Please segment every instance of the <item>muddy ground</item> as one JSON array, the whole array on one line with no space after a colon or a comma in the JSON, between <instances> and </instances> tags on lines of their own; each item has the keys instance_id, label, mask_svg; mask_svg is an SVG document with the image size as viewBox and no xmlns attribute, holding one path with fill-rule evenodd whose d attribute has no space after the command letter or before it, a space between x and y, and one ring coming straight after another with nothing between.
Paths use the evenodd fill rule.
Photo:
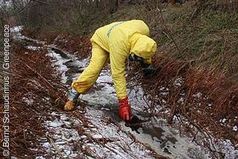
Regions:
<instances>
[{"instance_id":1,"label":"muddy ground","mask_svg":"<svg viewBox=\"0 0 238 159\"><path fill-rule=\"evenodd\" d=\"M62 110L66 93L70 86L70 84L83 70L88 64L90 57L90 43L85 39L81 39L82 45L72 40L71 45L61 45L70 43L59 36L51 43L33 39L22 35L16 27L12 32L14 36L14 42L12 58L12 80L11 91L12 89L11 118L12 123L11 132L11 155L20 158L128 158L215 158L225 158L230 159L238 157L238 151L230 140L225 140L213 138L209 135L211 139L213 147L202 144L203 134L197 131L196 139L191 135L175 126L181 123L180 118L173 117L174 124L170 126L164 116L170 111L166 109L162 106L167 102L161 98L161 102L152 113L164 112L162 117L154 116L151 119L151 113L147 107L153 102L146 94L145 90L134 80L129 80L128 84L130 88L134 88L129 90L129 98L132 105L133 111L138 117L147 121L136 127L129 127L117 117L117 101L114 90L109 67L105 67L96 83L88 93L80 96L77 109L71 112L66 112ZM169 89L163 86L157 86L160 91L160 97L165 96L169 93ZM183 81L178 78L175 84L179 86ZM79 51L75 52L72 45L77 45ZM200 98L202 94L196 94L195 98ZM237 132L237 127L233 126L234 132Z\"/></svg>"}]
</instances>

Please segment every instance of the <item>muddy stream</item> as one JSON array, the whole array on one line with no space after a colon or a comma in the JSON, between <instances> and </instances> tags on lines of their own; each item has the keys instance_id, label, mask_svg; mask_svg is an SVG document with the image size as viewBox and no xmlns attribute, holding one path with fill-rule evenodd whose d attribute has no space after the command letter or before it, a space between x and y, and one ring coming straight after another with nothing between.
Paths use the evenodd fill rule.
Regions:
<instances>
[{"instance_id":1,"label":"muddy stream","mask_svg":"<svg viewBox=\"0 0 238 159\"><path fill-rule=\"evenodd\" d=\"M93 158L97 157L108 158L157 158L155 154L157 154L171 158L182 159L200 159L211 158L206 150L192 142L191 138L181 136L178 130L167 124L166 120L159 118L148 119L143 111L143 105L148 102L143 97L143 89L138 85L132 90L128 90L129 94L129 98L133 111L140 119L149 120L140 124L136 129L126 126L124 122L120 120L117 115L118 107L115 91L113 85L109 67L105 67L102 71L98 79L92 89L86 94L80 96L79 101L83 102L86 106L85 110L81 111L80 104L77 108L78 112L84 114L85 118L90 122L89 127L85 128L85 132L91 135L95 140L106 139L111 141L107 143L104 146L96 143L90 143L87 135L81 135L77 127L83 127L82 119L75 117L73 118L62 112L51 112L52 119L45 121L45 127L48 131L45 138L39 139L48 154L57 158L78 158L83 156L86 158ZM32 41L24 47L30 50L37 50L42 48L34 45L40 43L47 49L49 58L51 58L52 63L52 67L55 67L61 76L61 82L63 83L69 88L71 83L85 68L89 62L89 58L81 59L58 48L54 45L47 45L43 42L38 41L21 35L19 31L15 28L14 33L14 39L17 40ZM86 154L86 157L80 149L90 149L89 153L95 153L95 155ZM35 158L42 159L46 157L43 154ZM79 149L75 144L81 144Z\"/></svg>"},{"instance_id":2,"label":"muddy stream","mask_svg":"<svg viewBox=\"0 0 238 159\"><path fill-rule=\"evenodd\" d=\"M117 115L117 101L115 92L110 74L110 70L106 67L107 68L103 69L96 83L90 91L86 95L81 95L79 100L87 103L88 107L88 111L91 111L95 113L99 112L102 113L105 118L111 118L115 122L119 123L123 130L130 132L137 140L148 145L157 153L161 155L168 156L172 158L206 158L204 152L199 149L201 148L193 143L192 144L190 139L181 137L179 134L178 130L172 128L168 126L165 120L161 119L154 119L144 123L137 129L133 130L134 128L126 127L124 122L121 121ZM69 86L73 80L80 74L88 63L89 59L84 59L83 61L79 61L78 59L73 56L68 54L53 46L49 46L48 51L50 56L54 58L53 62L56 67L58 67L62 74L62 82ZM142 95L143 97L143 90L138 86L137 91L132 91L129 95L132 105L133 113L139 117L144 119L142 111L139 107L143 104Z\"/></svg>"}]
</instances>

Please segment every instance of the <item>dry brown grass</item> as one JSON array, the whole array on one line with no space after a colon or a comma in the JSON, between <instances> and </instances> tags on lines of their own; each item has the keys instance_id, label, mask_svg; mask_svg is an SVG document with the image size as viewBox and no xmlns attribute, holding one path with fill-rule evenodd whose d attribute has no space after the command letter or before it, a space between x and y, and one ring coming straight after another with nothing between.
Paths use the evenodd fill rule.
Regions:
<instances>
[{"instance_id":1,"label":"dry brown grass","mask_svg":"<svg viewBox=\"0 0 238 159\"><path fill-rule=\"evenodd\" d=\"M42 153L42 146L40 145L39 138L45 135L45 129L43 125L44 120L49 116L48 112L51 110L58 109L57 106L61 106L62 102L65 100L64 93L66 89L60 84L60 80L55 73L53 74L54 70L51 66L51 63L49 58L45 56L46 50L34 51L28 50L17 44L13 44L11 52L13 53L11 57L10 97L10 133L11 137L10 144L11 156L25 156L25 158L30 158L37 155L37 153ZM29 151L30 148L35 149L33 148L39 149L36 151ZM3 107L1 105L1 113ZM1 95L1 101L3 100ZM31 104L27 104L28 101ZM1 139L3 137L1 134ZM0 118L2 119L2 115Z\"/></svg>"},{"instance_id":2,"label":"dry brown grass","mask_svg":"<svg viewBox=\"0 0 238 159\"><path fill-rule=\"evenodd\" d=\"M149 79L143 78L143 76L139 76L137 83L141 83L146 95L152 102L149 106L151 112L157 107L162 107L161 112L152 113L152 116L164 117L168 119L168 122L172 124L175 117L179 118L181 129L185 130L191 134L196 138L196 131L219 138L230 139L234 144L238 143L237 137L236 136L237 132L233 130L233 127L238 125L238 84L230 80L218 69L199 67L194 67L192 62L181 61L162 55L158 55L154 60L154 64L156 68L159 68L157 75ZM168 95L161 95L161 87L168 88ZM169 114L164 114L163 112L165 108L169 108ZM181 79L180 85L176 85L177 79ZM225 123L220 122L224 119L226 119ZM166 100L166 105L161 101ZM210 137L205 139L210 141Z\"/></svg>"},{"instance_id":3,"label":"dry brown grass","mask_svg":"<svg viewBox=\"0 0 238 159\"><path fill-rule=\"evenodd\" d=\"M152 35L158 42L159 46L159 51L158 56L154 58L154 64L159 70L158 74L151 79L144 79L141 74L137 79L137 83L141 83L152 104L148 106L153 112L154 108L163 105L162 112L152 113L152 116L158 116L167 118L170 123L173 123L174 117L179 118L179 123L182 129L192 134L195 140L199 131L200 133L207 134L205 140L211 140L210 136L214 136L218 138L230 139L234 144L238 144L237 131L232 130L233 126L238 126L238 86L237 81L238 77L237 73L238 69L237 64L238 57L237 54L238 38L237 25L238 23L237 14L224 7L221 9L211 6L203 8L199 11L196 10L196 5L185 4L184 6L167 7L163 12L154 6L147 5L146 7L141 6L131 12L130 18L144 19L151 27ZM66 50L69 49L73 51L81 50L78 53L90 53L89 39L85 39L86 45L77 46L78 41L76 37L67 38L67 34L60 39L66 39L72 42L59 41L55 43ZM159 88L163 86L169 89L169 94L161 97ZM116 15L110 18L127 18L126 9L121 12L122 16ZM181 86L177 86L173 83L180 77L183 82ZM163 114L163 110L170 109L169 114ZM182 96L184 102L178 102ZM139 71L135 67L132 72ZM166 104L163 104L162 99L166 100ZM220 121L227 119L224 123ZM208 143L207 147L212 147Z\"/></svg>"}]
</instances>

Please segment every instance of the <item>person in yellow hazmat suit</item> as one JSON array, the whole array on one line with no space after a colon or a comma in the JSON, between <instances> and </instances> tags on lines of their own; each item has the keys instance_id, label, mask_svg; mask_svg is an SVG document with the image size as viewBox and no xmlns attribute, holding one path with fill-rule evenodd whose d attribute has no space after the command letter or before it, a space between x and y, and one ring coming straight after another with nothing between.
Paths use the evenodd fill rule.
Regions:
<instances>
[{"instance_id":1,"label":"person in yellow hazmat suit","mask_svg":"<svg viewBox=\"0 0 238 159\"><path fill-rule=\"evenodd\" d=\"M66 110L73 110L75 106L76 101L80 94L86 93L86 92L96 81L102 69L109 59L110 64L112 77L118 100L119 100L119 115L122 120L126 121L130 120L132 116L131 107L128 100L126 89L126 80L125 76L126 62L127 58L131 61L138 61L141 65L144 70L144 73L147 74L153 72L151 68L151 57L156 53L157 45L155 41L149 37L149 29L147 25L141 20L132 20L126 21L114 22L105 26L98 28L90 40L92 44L92 56L90 62L88 66L76 80L72 82L72 88L68 95L68 100L63 108Z\"/></svg>"}]
</instances>

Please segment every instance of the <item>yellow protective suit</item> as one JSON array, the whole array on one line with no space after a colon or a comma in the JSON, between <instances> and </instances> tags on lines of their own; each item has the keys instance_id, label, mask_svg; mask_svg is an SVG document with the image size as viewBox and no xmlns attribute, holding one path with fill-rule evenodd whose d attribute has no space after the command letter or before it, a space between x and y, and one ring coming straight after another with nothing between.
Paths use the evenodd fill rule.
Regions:
<instances>
[{"instance_id":1,"label":"yellow protective suit","mask_svg":"<svg viewBox=\"0 0 238 159\"><path fill-rule=\"evenodd\" d=\"M151 58L156 51L157 47L156 43L153 39L149 38L149 29L147 25L143 21L139 20L132 20L128 21L115 22L97 29L91 39L92 45L92 56L89 65L78 78L77 80L72 83L72 87L80 93L84 93L94 84L98 77L103 67L110 58L111 71L114 84L116 92L118 99L122 99L127 96L126 87L125 70L126 66L126 60L130 53L133 53L145 59L146 63L151 63Z\"/></svg>"}]
</instances>

